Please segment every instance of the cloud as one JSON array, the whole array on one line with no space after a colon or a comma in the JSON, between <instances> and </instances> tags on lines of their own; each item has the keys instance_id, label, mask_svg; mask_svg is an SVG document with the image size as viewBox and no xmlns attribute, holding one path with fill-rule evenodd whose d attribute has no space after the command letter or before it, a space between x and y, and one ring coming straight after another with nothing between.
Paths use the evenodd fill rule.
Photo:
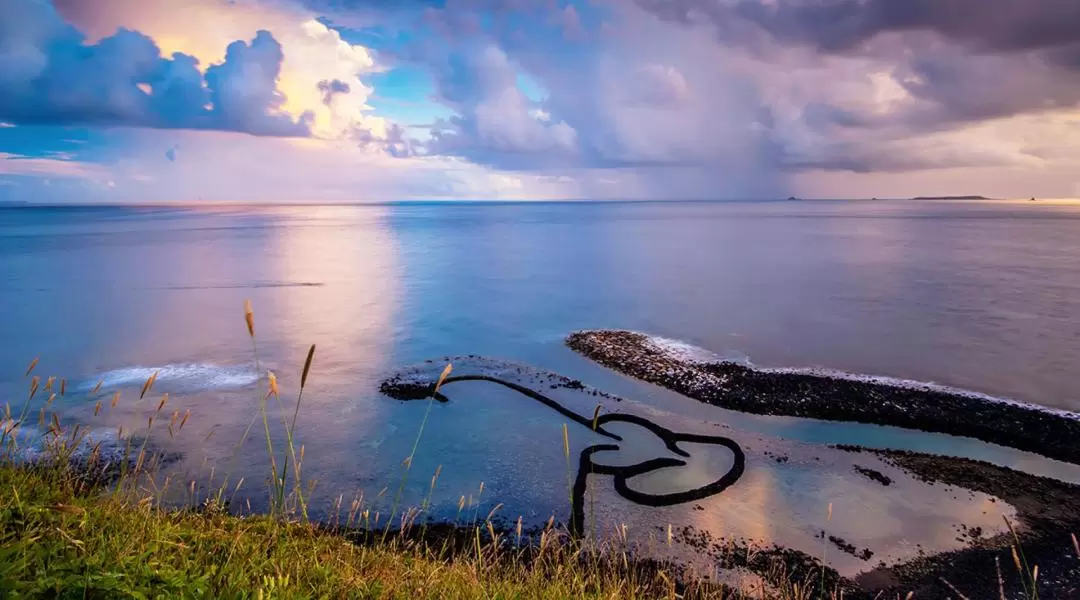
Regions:
<instances>
[{"instance_id":1,"label":"cloud","mask_svg":"<svg viewBox=\"0 0 1080 600\"><path fill-rule=\"evenodd\" d=\"M262 138L229 132L134 129L108 133L106 143L116 148L111 154L84 161L0 154L0 179L19 184L0 192L0 199L32 198L36 201L121 202L169 202L196 200L246 202L351 202L432 199L567 198L580 194L573 181L553 181L544 174L504 174L452 157L416 157L410 160L397 160L378 149L313 138ZM183 160L169 161L160 151L166 141L184 149ZM45 186L42 177L64 178L63 185Z\"/></svg>"},{"instance_id":2,"label":"cloud","mask_svg":"<svg viewBox=\"0 0 1080 600\"><path fill-rule=\"evenodd\" d=\"M1080 4L1074 0L799 0L635 0L639 6L673 23L711 27L724 44L748 49L770 61L782 60L801 49L805 62L850 58L873 59L878 69L886 69L912 100L893 116L919 130L931 131L951 124L1072 108L1080 106ZM863 125L882 123L882 119L860 120Z\"/></svg>"},{"instance_id":3,"label":"cloud","mask_svg":"<svg viewBox=\"0 0 1080 600\"><path fill-rule=\"evenodd\" d=\"M268 31L281 46L282 52L276 86L284 99L275 110L307 126L313 136L325 138L349 139L355 128L369 129L384 137L388 123L373 114L367 102L373 91L362 78L379 70L372 52L362 45L345 41L340 33L320 21L318 14L290 0L184 0L182 19L176 17L178 9L174 0L105 0L99 3L80 0L56 0L62 15L95 37L103 37L122 27L138 30L153 38L166 52L181 51L198 59L201 64L221 63L225 58L224 50L236 40L250 40L259 30ZM340 82L329 98L322 84ZM200 27L191 27L191 22L198 22Z\"/></svg>"},{"instance_id":4,"label":"cloud","mask_svg":"<svg viewBox=\"0 0 1080 600\"><path fill-rule=\"evenodd\" d=\"M323 94L323 104L327 106L331 105L335 95L340 94L346 94L350 92L350 87L347 83L337 79L325 80L319 82L317 87Z\"/></svg>"},{"instance_id":5,"label":"cloud","mask_svg":"<svg viewBox=\"0 0 1080 600\"><path fill-rule=\"evenodd\" d=\"M1047 48L1080 43L1080 5L1073 0L865 0L736 0L721 2L714 0L636 0L638 5L665 18L683 22L709 22L727 39L745 34L746 25L755 25L784 43L809 45L826 52L851 52L881 34L900 32L927 31L968 45L982 52L1020 51Z\"/></svg>"},{"instance_id":6,"label":"cloud","mask_svg":"<svg viewBox=\"0 0 1080 600\"><path fill-rule=\"evenodd\" d=\"M629 5L614 5L600 30L593 28L579 43L565 40L561 8L550 19L531 19L526 28L489 28L465 38L452 33L412 60L431 69L437 83L437 99L458 114L433 129L429 152L463 157L495 167L520 171L575 167L589 169L638 170L632 178L641 186L666 197L704 197L787 194L777 160L776 141L762 121L764 101L741 56L719 45L710 30L672 25ZM458 6L428 13L430 21L468 19ZM521 77L537 82L539 91L529 95Z\"/></svg>"},{"instance_id":7,"label":"cloud","mask_svg":"<svg viewBox=\"0 0 1080 600\"><path fill-rule=\"evenodd\" d=\"M493 44L467 44L450 54L446 60L433 68L438 93L442 101L455 110L460 115L433 128L427 148L429 153L461 156L478 162L512 167L531 164L538 166L571 157L576 151L576 131L564 121L543 120L536 117L537 103L527 98L517 83L517 69L503 50Z\"/></svg>"},{"instance_id":8,"label":"cloud","mask_svg":"<svg viewBox=\"0 0 1080 600\"><path fill-rule=\"evenodd\" d=\"M783 197L842 188L841 181L854 181L871 195L886 196L873 177L904 190L903 174L956 183L966 174L1006 186L1039 180L1038 196L1054 188L1073 190L1080 153L1068 140L1080 115L1080 6L1074 0L653 0L418 0L389 3L372 0L184 0L182 19L174 0L54 0L62 20L47 2L0 3L0 122L18 126L0 130L0 140L25 140L35 123L84 124L99 132L113 124L174 130L140 146L148 155L136 160L127 148L107 148L109 156L26 152L25 157L64 162L92 161L117 172L110 195L193 189L176 178L201 170L235 196L262 190L269 196L346 197L354 187L358 198L492 196L631 198ZM176 129L230 130L267 136L248 145L206 130L206 144ZM433 123L403 127L385 117L397 113L402 123ZM297 162L287 175L277 171L285 160Z\"/></svg>"},{"instance_id":9,"label":"cloud","mask_svg":"<svg viewBox=\"0 0 1080 600\"><path fill-rule=\"evenodd\" d=\"M19 124L78 124L163 128L218 129L262 135L307 135L309 117L293 118L280 112L282 97L275 87L282 57L281 46L267 31L259 31L251 42L237 41L230 44L223 62L208 67L204 78L194 57L178 53L165 59L154 41L142 33L123 28L91 45L77 29L64 22L48 3L36 0L17 0L0 6L0 22L5 23L0 54L0 119Z\"/></svg>"},{"instance_id":10,"label":"cloud","mask_svg":"<svg viewBox=\"0 0 1080 600\"><path fill-rule=\"evenodd\" d=\"M225 62L210 66L206 71L205 78L214 112L222 124L221 129L268 135L306 135L309 130L308 124L314 117L312 113L304 113L295 123L290 117L281 114L280 109L286 98L277 90L277 81L283 58L282 47L268 31L260 30L250 44L240 41L234 42L227 47Z\"/></svg>"}]
</instances>

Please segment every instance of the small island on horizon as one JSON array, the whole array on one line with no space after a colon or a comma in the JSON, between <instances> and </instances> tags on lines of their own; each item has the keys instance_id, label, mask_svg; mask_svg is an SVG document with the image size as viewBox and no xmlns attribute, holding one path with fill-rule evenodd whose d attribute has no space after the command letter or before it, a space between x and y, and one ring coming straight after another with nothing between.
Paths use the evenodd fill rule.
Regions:
<instances>
[{"instance_id":1,"label":"small island on horizon","mask_svg":"<svg viewBox=\"0 0 1080 600\"><path fill-rule=\"evenodd\" d=\"M990 200L991 198L979 195L963 195L961 196L918 196L911 199L915 200Z\"/></svg>"}]
</instances>

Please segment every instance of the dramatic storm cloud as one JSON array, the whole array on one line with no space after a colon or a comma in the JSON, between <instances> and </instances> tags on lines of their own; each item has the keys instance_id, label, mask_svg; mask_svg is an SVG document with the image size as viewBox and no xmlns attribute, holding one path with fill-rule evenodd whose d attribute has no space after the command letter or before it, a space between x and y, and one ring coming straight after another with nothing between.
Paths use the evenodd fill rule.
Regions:
<instances>
[{"instance_id":1,"label":"dramatic storm cloud","mask_svg":"<svg viewBox=\"0 0 1080 600\"><path fill-rule=\"evenodd\" d=\"M32 193L49 172L90 196L173 196L192 187L175 178L198 165L205 181L228 181L229 196L294 195L307 199L443 197L683 198L906 195L925 191L1009 195L1075 196L1080 188L1080 3L1066 0L416 0L391 3L361 0L13 0L0 5L0 177L4 196ZM221 136L250 134L261 139L226 142ZM127 134L110 131L119 126L144 132ZM313 170L313 161L335 168ZM255 155L281 160L249 161Z\"/></svg>"}]
</instances>

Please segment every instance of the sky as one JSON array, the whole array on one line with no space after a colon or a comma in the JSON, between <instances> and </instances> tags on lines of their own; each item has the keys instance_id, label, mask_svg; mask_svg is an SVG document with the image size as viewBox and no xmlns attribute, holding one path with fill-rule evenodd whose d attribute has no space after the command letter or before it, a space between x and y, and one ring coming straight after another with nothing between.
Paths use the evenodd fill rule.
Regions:
<instances>
[{"instance_id":1,"label":"sky","mask_svg":"<svg viewBox=\"0 0 1080 600\"><path fill-rule=\"evenodd\" d=\"M5 0L0 3L0 200L59 203L248 202L374 202L417 199L721 199L898 197L977 194L996 197L1080 197L1080 1L1060 0Z\"/></svg>"}]
</instances>

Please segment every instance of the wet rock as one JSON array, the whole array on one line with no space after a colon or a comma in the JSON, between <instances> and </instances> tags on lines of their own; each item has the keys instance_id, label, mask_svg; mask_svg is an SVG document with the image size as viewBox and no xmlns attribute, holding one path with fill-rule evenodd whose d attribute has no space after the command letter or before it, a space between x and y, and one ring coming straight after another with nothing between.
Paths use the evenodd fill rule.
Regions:
<instances>
[{"instance_id":1,"label":"wet rock","mask_svg":"<svg viewBox=\"0 0 1080 600\"><path fill-rule=\"evenodd\" d=\"M862 475L885 486L891 485L892 479L880 472L876 470L865 467L856 464L853 468L857 472Z\"/></svg>"},{"instance_id":2,"label":"wet rock","mask_svg":"<svg viewBox=\"0 0 1080 600\"><path fill-rule=\"evenodd\" d=\"M954 393L933 386L894 385L871 379L845 379L814 373L756 369L736 363L689 360L664 351L642 334L622 331L582 331L567 337L568 347L610 368L710 404L742 412L888 425L969 437L1080 464L1080 421L1072 416L972 394ZM901 451L869 449L851 445L836 445L837 450L875 455L931 485L939 484L996 496L1017 510L1019 544L1029 565L1039 564L1039 596L1043 598L1080 598L1080 559L1072 548L1071 534L1080 530L1080 486L1040 477L979 461ZM1014 539L1007 534L986 538L979 528L968 531L971 547L930 556L919 546L917 558L895 565L881 564L849 581L837 578L830 581L844 588L844 598L887 597L957 598L958 592L969 598L1028 597L1027 581L1011 567ZM718 565L746 567L753 572L772 556L797 557L790 573L803 573L816 567L815 560L793 550L777 548L776 555L732 543L712 548L725 558ZM840 538L830 540L843 550L867 561L874 555L868 548L860 551ZM857 472L887 486L892 480L878 471L857 466ZM995 564L1001 563L1001 576L996 573Z\"/></svg>"},{"instance_id":3,"label":"wet rock","mask_svg":"<svg viewBox=\"0 0 1080 600\"><path fill-rule=\"evenodd\" d=\"M924 431L969 437L1042 455L1051 458L1080 464L1080 419L1032 406L997 400L971 393L954 392L928 385L900 385L873 378L850 378L791 370L766 370L726 361L707 362L687 359L657 346L648 336L635 332L611 330L575 331L565 342L573 350L599 363L626 374L667 388L700 401L743 412L895 426Z\"/></svg>"}]
</instances>

